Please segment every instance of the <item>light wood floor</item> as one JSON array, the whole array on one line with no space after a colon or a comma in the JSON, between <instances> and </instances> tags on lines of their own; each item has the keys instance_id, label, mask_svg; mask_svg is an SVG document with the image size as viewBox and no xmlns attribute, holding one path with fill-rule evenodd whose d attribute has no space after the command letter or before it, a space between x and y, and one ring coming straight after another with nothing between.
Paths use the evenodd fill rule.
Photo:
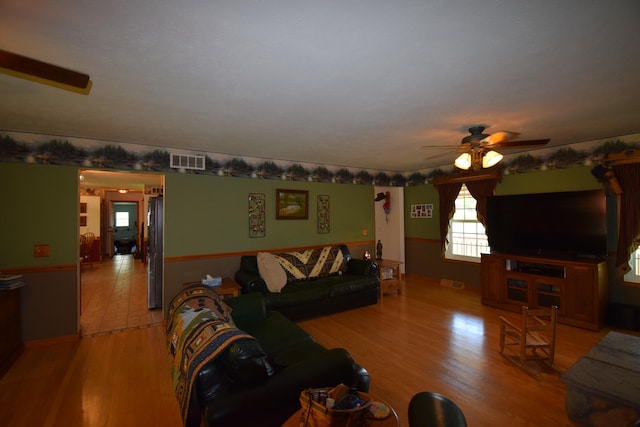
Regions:
<instances>
[{"instance_id":1,"label":"light wood floor","mask_svg":"<svg viewBox=\"0 0 640 427\"><path fill-rule=\"evenodd\" d=\"M83 264L81 272L81 336L86 337L162 324L162 310L148 310L147 271L147 266L129 254L124 255L116 255L112 258L104 258L100 263Z\"/></svg>"},{"instance_id":2,"label":"light wood floor","mask_svg":"<svg viewBox=\"0 0 640 427\"><path fill-rule=\"evenodd\" d=\"M346 347L357 361L368 369L372 378L371 393L386 400L397 410L402 425L407 427L407 406L411 396L420 391L436 391L453 399L462 409L470 426L570 426L564 409L565 387L557 374L543 374L536 378L524 372L503 358L498 351L498 316L506 312L480 305L478 291L441 288L436 281L408 277L404 296L387 296L376 305L299 323L326 347ZM177 402L171 390L163 329L161 325L145 328L87 338L71 343L63 343L41 348L28 348L0 381L0 424L8 426L181 426ZM560 324L558 331L556 367L559 372L566 370L608 331L592 332Z\"/></svg>"}]
</instances>

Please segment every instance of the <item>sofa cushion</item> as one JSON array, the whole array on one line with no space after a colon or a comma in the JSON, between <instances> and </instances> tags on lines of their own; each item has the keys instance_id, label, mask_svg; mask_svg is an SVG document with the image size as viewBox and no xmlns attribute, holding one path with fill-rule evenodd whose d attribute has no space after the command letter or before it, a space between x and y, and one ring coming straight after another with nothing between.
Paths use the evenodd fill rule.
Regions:
<instances>
[{"instance_id":1,"label":"sofa cushion","mask_svg":"<svg viewBox=\"0 0 640 427\"><path fill-rule=\"evenodd\" d=\"M279 312L275 311L270 311L264 322L250 332L259 342L261 347L269 356L269 361L280 369L289 365L297 362L313 351L317 352L321 347L316 343L312 336L295 323L289 320Z\"/></svg>"},{"instance_id":2,"label":"sofa cushion","mask_svg":"<svg viewBox=\"0 0 640 427\"><path fill-rule=\"evenodd\" d=\"M322 280L330 289L331 296L335 297L360 292L372 288L376 288L378 283L375 277L365 276L348 275L346 276L340 276L323 278Z\"/></svg>"},{"instance_id":3,"label":"sofa cushion","mask_svg":"<svg viewBox=\"0 0 640 427\"><path fill-rule=\"evenodd\" d=\"M307 303L315 301L327 300L330 296L330 288L320 281L313 280L289 283L283 288L280 294L265 295L265 305L271 310L277 310L282 307Z\"/></svg>"},{"instance_id":4,"label":"sofa cushion","mask_svg":"<svg viewBox=\"0 0 640 427\"><path fill-rule=\"evenodd\" d=\"M267 252L259 252L257 256L257 260L259 273L265 282L269 291L272 292L280 292L283 287L287 284L287 274L276 257L272 254Z\"/></svg>"}]
</instances>

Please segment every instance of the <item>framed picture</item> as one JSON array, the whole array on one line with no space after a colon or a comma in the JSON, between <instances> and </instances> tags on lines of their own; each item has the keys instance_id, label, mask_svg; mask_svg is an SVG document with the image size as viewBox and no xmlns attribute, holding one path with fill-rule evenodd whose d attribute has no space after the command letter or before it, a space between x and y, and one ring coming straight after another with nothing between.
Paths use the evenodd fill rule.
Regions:
<instances>
[{"instance_id":1,"label":"framed picture","mask_svg":"<svg viewBox=\"0 0 640 427\"><path fill-rule=\"evenodd\" d=\"M87 213L87 203L85 202L81 202L80 205L80 213Z\"/></svg>"},{"instance_id":2,"label":"framed picture","mask_svg":"<svg viewBox=\"0 0 640 427\"><path fill-rule=\"evenodd\" d=\"M87 226L87 217L88 216L82 215L80 217L80 226L83 227Z\"/></svg>"},{"instance_id":3,"label":"framed picture","mask_svg":"<svg viewBox=\"0 0 640 427\"><path fill-rule=\"evenodd\" d=\"M411 205L411 218L432 218L433 208L433 204L419 204L415 205Z\"/></svg>"},{"instance_id":4,"label":"framed picture","mask_svg":"<svg viewBox=\"0 0 640 427\"><path fill-rule=\"evenodd\" d=\"M276 219L308 219L308 191L304 190L296 190L276 189L276 196L277 205L276 214Z\"/></svg>"}]
</instances>

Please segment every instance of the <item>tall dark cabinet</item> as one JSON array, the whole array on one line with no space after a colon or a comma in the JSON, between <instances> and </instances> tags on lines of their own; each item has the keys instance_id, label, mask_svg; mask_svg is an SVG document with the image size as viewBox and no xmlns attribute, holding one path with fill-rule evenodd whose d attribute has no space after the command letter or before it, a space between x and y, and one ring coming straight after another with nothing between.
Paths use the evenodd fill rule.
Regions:
<instances>
[{"instance_id":1,"label":"tall dark cabinet","mask_svg":"<svg viewBox=\"0 0 640 427\"><path fill-rule=\"evenodd\" d=\"M558 322L597 331L601 328L605 317L608 296L607 283L607 265L605 260L591 259L579 260L571 259L567 260L503 254L482 254L481 276L482 296L482 303L488 305L513 311L520 312L523 305L533 308L555 305L559 307Z\"/></svg>"},{"instance_id":2,"label":"tall dark cabinet","mask_svg":"<svg viewBox=\"0 0 640 427\"><path fill-rule=\"evenodd\" d=\"M23 344L21 328L20 299L20 287L12 289L0 289L0 378L4 375L23 350Z\"/></svg>"}]
</instances>

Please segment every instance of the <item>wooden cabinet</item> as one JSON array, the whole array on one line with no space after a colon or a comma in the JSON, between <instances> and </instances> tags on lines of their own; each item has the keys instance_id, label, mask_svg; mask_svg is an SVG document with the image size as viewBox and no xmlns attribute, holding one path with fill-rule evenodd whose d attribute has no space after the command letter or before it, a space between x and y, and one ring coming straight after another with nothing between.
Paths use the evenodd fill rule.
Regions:
<instances>
[{"instance_id":1,"label":"wooden cabinet","mask_svg":"<svg viewBox=\"0 0 640 427\"><path fill-rule=\"evenodd\" d=\"M14 289L0 290L0 377L3 376L15 360L21 353L23 349L23 345L21 327L20 300L20 287Z\"/></svg>"},{"instance_id":2,"label":"wooden cabinet","mask_svg":"<svg viewBox=\"0 0 640 427\"><path fill-rule=\"evenodd\" d=\"M501 254L483 254L481 271L482 299L483 304L519 312L523 305L533 308L555 305L559 307L558 322L593 330L599 330L603 323L607 302L607 266L605 260L565 260Z\"/></svg>"},{"instance_id":3,"label":"wooden cabinet","mask_svg":"<svg viewBox=\"0 0 640 427\"><path fill-rule=\"evenodd\" d=\"M402 294L402 289L403 283L400 268L402 262L398 261L381 259L383 260L376 260L376 264L378 265L378 270L380 281L380 298L383 298L384 293L397 292L398 296Z\"/></svg>"}]
</instances>

